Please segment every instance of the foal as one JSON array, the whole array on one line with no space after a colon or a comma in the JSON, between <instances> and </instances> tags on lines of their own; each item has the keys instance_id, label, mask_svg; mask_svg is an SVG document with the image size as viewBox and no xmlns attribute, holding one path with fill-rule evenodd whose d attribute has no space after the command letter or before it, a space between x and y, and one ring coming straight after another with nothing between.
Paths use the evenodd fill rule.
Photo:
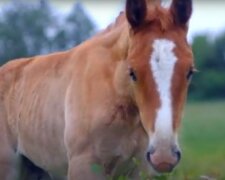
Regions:
<instances>
[{"instance_id":1,"label":"foal","mask_svg":"<svg viewBox=\"0 0 225 180\"><path fill-rule=\"evenodd\" d=\"M194 67L191 49L186 40L188 28L188 22L192 12L192 0L174 0L169 8L164 8L159 5L143 0L127 0L125 13L121 14L117 21L106 30L80 45L68 51L42 56L12 61L0 68L0 180L13 180L17 176L21 179L21 174L16 165L18 157L22 155L26 159L47 172L54 179L85 180L100 180L109 177L116 178L123 173L133 179L140 179L140 171L150 174L154 171L161 173L171 172L178 163L181 157L178 141L178 130L186 97L189 81ZM97 164L103 168L101 173L94 172L92 167ZM133 157L139 162L137 166L133 166ZM29 179L28 175L22 180Z\"/></svg>"}]
</instances>

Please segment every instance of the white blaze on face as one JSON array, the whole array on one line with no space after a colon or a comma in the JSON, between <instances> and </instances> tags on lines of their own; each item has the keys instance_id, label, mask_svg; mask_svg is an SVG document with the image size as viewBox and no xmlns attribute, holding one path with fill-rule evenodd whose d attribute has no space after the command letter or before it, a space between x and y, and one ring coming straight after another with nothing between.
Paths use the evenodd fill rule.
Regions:
<instances>
[{"instance_id":1,"label":"white blaze on face","mask_svg":"<svg viewBox=\"0 0 225 180\"><path fill-rule=\"evenodd\" d=\"M157 111L155 122L155 131L153 135L153 141L157 140L158 141L162 140L171 139L173 135L173 131L172 108L172 104L171 95L172 97L171 89L172 79L174 71L174 69L177 59L173 51L175 47L175 43L171 41L166 39L159 39L154 41L153 46L153 52L151 56L150 62L150 66L157 89L160 99L160 106L158 110Z\"/></svg>"}]
</instances>

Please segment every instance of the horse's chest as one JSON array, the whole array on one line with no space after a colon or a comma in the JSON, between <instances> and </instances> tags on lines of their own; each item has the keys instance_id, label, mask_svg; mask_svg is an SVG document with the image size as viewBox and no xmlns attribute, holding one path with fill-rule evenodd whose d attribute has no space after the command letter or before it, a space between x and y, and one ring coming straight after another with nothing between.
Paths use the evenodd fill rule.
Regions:
<instances>
[{"instance_id":1,"label":"horse's chest","mask_svg":"<svg viewBox=\"0 0 225 180\"><path fill-rule=\"evenodd\" d=\"M99 155L101 157L105 156L106 158L102 158L105 159L106 159L111 156L120 156L124 158L126 158L131 155L138 145L138 141L137 136L136 138L134 134L123 134L123 132L115 131L115 133L112 132L111 133L109 129L108 130L104 135L96 140L95 139L94 148L95 150Z\"/></svg>"},{"instance_id":2,"label":"horse's chest","mask_svg":"<svg viewBox=\"0 0 225 180\"><path fill-rule=\"evenodd\" d=\"M93 144L96 156L100 159L101 165L103 165L106 171L111 171L119 162L124 161L130 158L134 152L137 146L137 141L135 140L131 141L130 137L128 136L119 135L118 133L112 134L108 133L110 132L108 130L107 134L108 132L107 136L102 137L97 140L96 139L94 144Z\"/></svg>"},{"instance_id":3,"label":"horse's chest","mask_svg":"<svg viewBox=\"0 0 225 180\"><path fill-rule=\"evenodd\" d=\"M119 106L110 118L106 119L102 125L98 127L93 136L93 145L95 153L100 160L102 165L105 167L106 172L110 173L116 169L120 165L127 161L137 154L141 152L144 148L146 136L141 124L137 113L135 112L136 110L130 107Z\"/></svg>"}]
</instances>

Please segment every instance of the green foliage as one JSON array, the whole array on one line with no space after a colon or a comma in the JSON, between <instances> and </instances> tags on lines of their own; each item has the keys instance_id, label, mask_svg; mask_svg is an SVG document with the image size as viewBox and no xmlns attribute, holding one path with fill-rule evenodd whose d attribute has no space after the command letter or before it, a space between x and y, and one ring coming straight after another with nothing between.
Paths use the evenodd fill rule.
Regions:
<instances>
[{"instance_id":1,"label":"green foliage","mask_svg":"<svg viewBox=\"0 0 225 180\"><path fill-rule=\"evenodd\" d=\"M49 53L55 51L63 50L68 49L80 43L86 39L91 36L95 28L91 20L87 16L80 3L75 4L71 11L68 15L63 15L55 13L57 11L49 4L48 0L37 0L35 4L35 2L30 3L17 0L19 1L11 1L11 3L3 7L0 16L0 64L2 64L9 60L17 58Z\"/></svg>"},{"instance_id":2,"label":"green foliage","mask_svg":"<svg viewBox=\"0 0 225 180\"><path fill-rule=\"evenodd\" d=\"M92 164L91 167L92 172L94 172L96 174L102 174L103 172L103 167L98 164Z\"/></svg>"},{"instance_id":3,"label":"green foliage","mask_svg":"<svg viewBox=\"0 0 225 180\"><path fill-rule=\"evenodd\" d=\"M77 3L79 4L75 4L72 11L68 16L66 19L66 22L69 27L70 25L70 30L68 33L69 37L77 41L74 43L78 44L86 39L91 36L92 32L89 30L94 28L92 23L85 14L85 13L81 5L81 4ZM76 24L76 26L73 25Z\"/></svg>"},{"instance_id":4,"label":"green foliage","mask_svg":"<svg viewBox=\"0 0 225 180\"><path fill-rule=\"evenodd\" d=\"M127 180L129 179L125 176L119 176L118 180Z\"/></svg>"},{"instance_id":5,"label":"green foliage","mask_svg":"<svg viewBox=\"0 0 225 180\"><path fill-rule=\"evenodd\" d=\"M224 50L225 44L225 32L213 40L209 40L207 35L203 35L197 36L194 39L192 47L193 47L193 51L195 59L196 66L199 71L194 77L192 83L190 87L190 98L193 100L217 99L225 98L225 48Z\"/></svg>"}]
</instances>

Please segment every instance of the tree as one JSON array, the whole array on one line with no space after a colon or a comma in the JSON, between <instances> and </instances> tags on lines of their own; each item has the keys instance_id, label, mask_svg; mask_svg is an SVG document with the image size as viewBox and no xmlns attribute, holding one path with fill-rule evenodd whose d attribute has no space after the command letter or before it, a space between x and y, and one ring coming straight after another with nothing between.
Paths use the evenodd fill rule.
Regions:
<instances>
[{"instance_id":1,"label":"tree","mask_svg":"<svg viewBox=\"0 0 225 180\"><path fill-rule=\"evenodd\" d=\"M91 36L95 28L93 24L87 16L81 5L82 4L76 4L73 9L69 15L64 17L60 14L54 15L55 9L54 11L48 0L40 0L35 3L25 3L19 0L16 1L14 0L7 6L3 7L3 11L0 18L0 65L11 59L32 56L41 54L45 54L56 51L63 50L70 48L80 43Z\"/></svg>"},{"instance_id":2,"label":"tree","mask_svg":"<svg viewBox=\"0 0 225 180\"><path fill-rule=\"evenodd\" d=\"M209 40L207 35L203 35L197 36L194 39L192 47L193 47L193 51L195 59L196 65L199 71L194 77L190 89L190 98L195 100L204 99L218 99L225 98L225 48L224 50L225 44L225 32L224 32L213 40Z\"/></svg>"},{"instance_id":3,"label":"tree","mask_svg":"<svg viewBox=\"0 0 225 180\"><path fill-rule=\"evenodd\" d=\"M0 45L2 50L0 53L1 60L7 60L16 58L21 57L25 57L43 53L48 47L48 40L46 30L52 22L51 12L47 5L43 5L43 2L35 4L26 4L20 1L12 1L11 4L3 9L3 15L2 20L0 23Z\"/></svg>"},{"instance_id":4,"label":"tree","mask_svg":"<svg viewBox=\"0 0 225 180\"><path fill-rule=\"evenodd\" d=\"M89 19L80 3L75 3L71 11L65 19L63 23L60 25L59 30L53 40L53 44L55 45L55 49L67 49L79 44L85 40L92 36L95 31L95 26L91 20Z\"/></svg>"}]
</instances>

